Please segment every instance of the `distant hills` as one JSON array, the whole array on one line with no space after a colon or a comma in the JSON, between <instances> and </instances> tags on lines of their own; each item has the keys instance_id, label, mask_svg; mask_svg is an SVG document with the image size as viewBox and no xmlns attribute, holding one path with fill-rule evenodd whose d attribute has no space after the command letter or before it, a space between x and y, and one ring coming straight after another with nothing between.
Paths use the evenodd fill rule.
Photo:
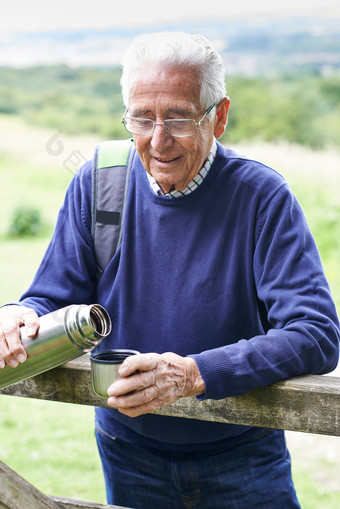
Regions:
<instances>
[{"instance_id":1,"label":"distant hills","mask_svg":"<svg viewBox=\"0 0 340 509\"><path fill-rule=\"evenodd\" d=\"M64 63L72 67L91 66L118 66L124 50L133 37L142 32L160 30L182 30L194 33L201 33L210 39L223 56L228 74L233 75L255 76L282 73L292 73L309 72L321 74L331 74L340 72L340 17L324 17L265 19L257 17L253 19L224 21L191 22L154 27L66 30L31 32L5 33L0 34L0 66L23 67Z\"/></svg>"}]
</instances>

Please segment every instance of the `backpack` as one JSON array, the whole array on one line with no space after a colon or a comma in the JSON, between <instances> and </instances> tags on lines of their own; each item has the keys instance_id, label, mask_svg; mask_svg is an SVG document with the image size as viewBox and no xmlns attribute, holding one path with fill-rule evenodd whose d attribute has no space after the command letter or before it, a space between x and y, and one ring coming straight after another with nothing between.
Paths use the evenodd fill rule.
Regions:
<instances>
[{"instance_id":1,"label":"backpack","mask_svg":"<svg viewBox=\"0 0 340 509\"><path fill-rule=\"evenodd\" d=\"M122 232L130 170L135 153L135 149L131 139L126 140L116 140L106 141L96 146L93 159L92 168L92 184L91 233L94 245L94 249L98 267L97 278L99 279L111 259L120 245L122 238Z\"/></svg>"}]
</instances>

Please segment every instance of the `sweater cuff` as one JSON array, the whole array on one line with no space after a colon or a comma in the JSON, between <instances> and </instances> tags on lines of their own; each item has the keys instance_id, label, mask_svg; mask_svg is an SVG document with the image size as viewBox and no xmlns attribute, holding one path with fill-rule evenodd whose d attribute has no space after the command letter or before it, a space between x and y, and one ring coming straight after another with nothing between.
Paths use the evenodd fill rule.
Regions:
<instances>
[{"instance_id":1,"label":"sweater cuff","mask_svg":"<svg viewBox=\"0 0 340 509\"><path fill-rule=\"evenodd\" d=\"M188 355L195 360L205 384L205 393L197 397L198 400L211 399L221 399L232 396L237 394L235 370L231 360L229 356L226 352L226 348L224 347L205 351L199 354Z\"/></svg>"}]
</instances>

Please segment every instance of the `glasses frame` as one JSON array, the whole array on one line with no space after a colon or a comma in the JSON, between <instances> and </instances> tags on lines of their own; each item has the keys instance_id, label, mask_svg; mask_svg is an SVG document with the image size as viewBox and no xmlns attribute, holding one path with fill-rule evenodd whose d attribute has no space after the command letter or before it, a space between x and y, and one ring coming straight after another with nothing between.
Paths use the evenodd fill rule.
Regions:
<instances>
[{"instance_id":1,"label":"glasses frame","mask_svg":"<svg viewBox=\"0 0 340 509\"><path fill-rule=\"evenodd\" d=\"M125 111L123 116L121 120L126 130L131 134L139 136L152 136L157 125L163 125L164 129L167 133L169 135L173 137L187 137L196 135L199 128L206 117L214 107L217 103L213 103L205 112L202 118L197 122L193 119L167 119L160 123L155 122L151 119L147 119L139 117L131 117L127 116L128 108ZM170 121L171 122L175 121L176 122L183 122L188 120L195 123L195 132L191 134L179 135L173 135L168 131L166 123ZM128 130L126 126L126 119L140 120L144 120L143 121L147 120L153 124L152 131L148 134L139 134Z\"/></svg>"}]
</instances>

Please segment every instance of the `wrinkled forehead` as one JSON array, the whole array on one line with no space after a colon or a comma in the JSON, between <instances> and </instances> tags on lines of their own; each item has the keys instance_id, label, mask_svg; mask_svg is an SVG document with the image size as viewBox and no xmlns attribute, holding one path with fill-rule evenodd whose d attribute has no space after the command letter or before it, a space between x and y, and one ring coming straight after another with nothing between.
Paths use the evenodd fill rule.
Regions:
<instances>
[{"instance_id":1,"label":"wrinkled forehead","mask_svg":"<svg viewBox=\"0 0 340 509\"><path fill-rule=\"evenodd\" d=\"M132 108L145 108L149 104L162 102L170 108L176 107L184 113L193 113L201 111L201 99L199 78L197 70L194 67L166 66L158 64L151 66L139 68L134 74L133 80L130 83L128 107L130 112Z\"/></svg>"}]
</instances>

